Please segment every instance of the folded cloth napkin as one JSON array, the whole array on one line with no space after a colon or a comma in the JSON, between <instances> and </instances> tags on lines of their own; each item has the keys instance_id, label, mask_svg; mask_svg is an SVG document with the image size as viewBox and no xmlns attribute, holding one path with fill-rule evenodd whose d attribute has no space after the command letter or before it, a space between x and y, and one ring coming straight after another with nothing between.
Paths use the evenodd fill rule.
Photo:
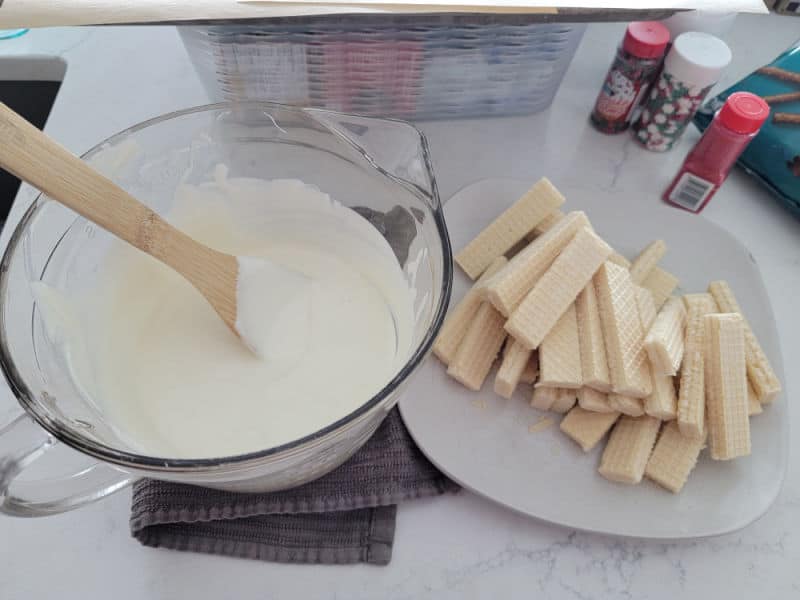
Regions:
<instances>
[{"instance_id":1,"label":"folded cloth napkin","mask_svg":"<svg viewBox=\"0 0 800 600\"><path fill-rule=\"evenodd\" d=\"M395 407L369 441L344 464L322 478L291 490L260 494L233 493L183 484L145 479L134 484L130 525L133 536L144 545L280 562L337 564L361 562L384 565L390 562L395 529L396 505L399 501L457 491L459 487L447 479L426 459L415 445Z\"/></svg>"}]
</instances>

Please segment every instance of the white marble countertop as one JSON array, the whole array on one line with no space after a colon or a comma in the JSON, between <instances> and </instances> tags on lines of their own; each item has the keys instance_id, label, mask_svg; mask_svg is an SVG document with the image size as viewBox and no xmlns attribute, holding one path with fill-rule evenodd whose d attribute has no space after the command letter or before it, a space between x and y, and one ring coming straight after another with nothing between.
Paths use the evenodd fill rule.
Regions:
<instances>
[{"instance_id":1,"label":"white marble countertop","mask_svg":"<svg viewBox=\"0 0 800 600\"><path fill-rule=\"evenodd\" d=\"M98 599L171 598L446 598L521 597L581 599L739 598L786 599L800 596L800 470L792 459L785 488L767 515L742 531L715 539L674 543L623 540L571 531L516 515L470 493L403 504L399 510L394 556L390 566L291 566L143 548L130 537L128 527L129 491L75 512L33 521L0 516L0 598L33 600L53 597ZM534 179L545 174L557 183L577 182L601 186L640 202L655 202L697 133L691 132L678 150L666 156L641 151L624 136L606 137L591 130L586 117L622 30L622 25L591 25L552 108L532 117L423 124L430 141L443 199L477 179L504 176ZM46 131L79 154L118 130L155 115L207 101L174 28L61 29L34 31L16 40L0 42L0 54L58 55L67 61L67 73ZM800 376L791 367L800 350L796 297L800 296L800 224L743 174L734 173L700 218L708 218L729 230L749 248L762 269L780 331L789 394L800 388ZM791 17L739 17L729 38L736 59L722 83L727 85L774 57L798 37L800 21ZM33 195L24 188L9 220L14 223ZM9 390L0 394L0 416L12 413ZM800 432L800 411L792 409L793 429Z\"/></svg>"}]
</instances>

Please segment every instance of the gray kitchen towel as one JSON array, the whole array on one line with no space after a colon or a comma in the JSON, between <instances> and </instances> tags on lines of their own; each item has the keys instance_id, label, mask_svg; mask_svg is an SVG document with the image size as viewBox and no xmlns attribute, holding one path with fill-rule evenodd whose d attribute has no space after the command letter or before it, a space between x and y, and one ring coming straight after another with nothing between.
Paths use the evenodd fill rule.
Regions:
<instances>
[{"instance_id":1,"label":"gray kitchen towel","mask_svg":"<svg viewBox=\"0 0 800 600\"><path fill-rule=\"evenodd\" d=\"M144 545L280 562L341 564L361 562L384 565L391 560L397 503L404 500L457 491L459 487L447 479L424 457L411 438L395 407L370 440L347 462L322 478L291 490L262 494L241 494L175 483L144 479L134 485L130 525L133 536Z\"/></svg>"}]
</instances>

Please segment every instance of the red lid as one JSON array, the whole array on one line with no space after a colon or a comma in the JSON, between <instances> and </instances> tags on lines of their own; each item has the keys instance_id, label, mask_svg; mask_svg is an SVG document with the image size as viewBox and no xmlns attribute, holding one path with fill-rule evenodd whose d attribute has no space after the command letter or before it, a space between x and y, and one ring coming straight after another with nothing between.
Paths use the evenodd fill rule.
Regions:
<instances>
[{"instance_id":1,"label":"red lid","mask_svg":"<svg viewBox=\"0 0 800 600\"><path fill-rule=\"evenodd\" d=\"M658 22L652 21L644 22L633 22L628 25L623 42L623 49L627 52L637 57L647 59L659 57L663 55L666 46L670 39L670 35L669 31L665 26Z\"/></svg>"},{"instance_id":2,"label":"red lid","mask_svg":"<svg viewBox=\"0 0 800 600\"><path fill-rule=\"evenodd\" d=\"M736 92L729 96L720 110L718 116L720 123L727 128L738 133L749 134L757 132L768 117L770 110L769 106L760 96L747 92Z\"/></svg>"}]
</instances>

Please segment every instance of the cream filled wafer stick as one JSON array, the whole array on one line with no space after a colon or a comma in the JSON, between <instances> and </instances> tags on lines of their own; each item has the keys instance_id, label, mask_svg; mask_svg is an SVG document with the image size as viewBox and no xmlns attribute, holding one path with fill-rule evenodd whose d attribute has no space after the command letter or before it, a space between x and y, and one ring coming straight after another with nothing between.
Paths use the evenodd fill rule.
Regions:
<instances>
[{"instance_id":1,"label":"cream filled wafer stick","mask_svg":"<svg viewBox=\"0 0 800 600\"><path fill-rule=\"evenodd\" d=\"M680 492L696 464L700 453L705 445L705 436L698 439L683 437L676 421L665 424L645 468L645 476L673 493Z\"/></svg>"},{"instance_id":2,"label":"cream filled wafer stick","mask_svg":"<svg viewBox=\"0 0 800 600\"><path fill-rule=\"evenodd\" d=\"M547 232L539 237L514 257L506 267L487 282L486 297L503 315L509 316L544 274L559 254L581 228L589 226L589 222L584 212L570 212Z\"/></svg>"},{"instance_id":3,"label":"cream filled wafer stick","mask_svg":"<svg viewBox=\"0 0 800 600\"><path fill-rule=\"evenodd\" d=\"M714 297L721 312L736 313L743 317L747 369L748 377L756 393L759 400L762 404L772 402L781 391L781 385L762 348L745 317L728 283L724 281L714 281L709 286L709 291Z\"/></svg>"},{"instance_id":4,"label":"cream filled wafer stick","mask_svg":"<svg viewBox=\"0 0 800 600\"><path fill-rule=\"evenodd\" d=\"M608 393L611 389L611 384L606 355L605 344L603 337L599 306L595 288L593 282L589 282L579 294L575 304L579 335L580 356L583 379L583 384L598 391Z\"/></svg>"},{"instance_id":5,"label":"cream filled wafer stick","mask_svg":"<svg viewBox=\"0 0 800 600\"><path fill-rule=\"evenodd\" d=\"M529 364L532 352L511 338L506 344L502 362L495 378L494 387L494 391L499 395L507 399L511 397L518 384L527 365Z\"/></svg>"},{"instance_id":6,"label":"cream filled wafer stick","mask_svg":"<svg viewBox=\"0 0 800 600\"><path fill-rule=\"evenodd\" d=\"M535 385L531 401L531 406L534 408L545 411L549 411L559 397L561 391L557 388L554 388L537 385Z\"/></svg>"},{"instance_id":7,"label":"cream filled wafer stick","mask_svg":"<svg viewBox=\"0 0 800 600\"><path fill-rule=\"evenodd\" d=\"M669 421L677 418L677 395L674 384L673 377L667 375L653 374L653 392L645 399L644 406L644 410L646 414L656 417L664 421Z\"/></svg>"},{"instance_id":8,"label":"cream filled wafer stick","mask_svg":"<svg viewBox=\"0 0 800 600\"><path fill-rule=\"evenodd\" d=\"M506 333L503 328L504 319L489 303L482 303L476 313L453 359L448 368L447 373L466 387L476 391L480 389L498 354L506 337Z\"/></svg>"},{"instance_id":9,"label":"cream filled wafer stick","mask_svg":"<svg viewBox=\"0 0 800 600\"><path fill-rule=\"evenodd\" d=\"M608 396L608 403L612 410L616 411L629 416L638 417L645 414L643 399L630 397L622 394L610 393Z\"/></svg>"},{"instance_id":10,"label":"cream filled wafer stick","mask_svg":"<svg viewBox=\"0 0 800 600\"><path fill-rule=\"evenodd\" d=\"M705 399L706 389L704 359L704 353L698 350L690 350L685 353L683 365L680 372L677 419L682 435L695 439L699 439L705 435Z\"/></svg>"},{"instance_id":11,"label":"cream filled wafer stick","mask_svg":"<svg viewBox=\"0 0 800 600\"><path fill-rule=\"evenodd\" d=\"M525 384L532 384L536 382L539 372L538 353L532 353L528 362L520 378L520 383Z\"/></svg>"},{"instance_id":12,"label":"cream filled wafer stick","mask_svg":"<svg viewBox=\"0 0 800 600\"><path fill-rule=\"evenodd\" d=\"M584 452L588 452L595 447L600 440L605 436L620 416L619 413L610 412L602 413L588 411L578 406L574 406L560 422L560 429L580 446Z\"/></svg>"},{"instance_id":13,"label":"cream filled wafer stick","mask_svg":"<svg viewBox=\"0 0 800 600\"><path fill-rule=\"evenodd\" d=\"M677 277L656 265L649 274L645 278L641 285L650 291L657 309L660 310L665 302L666 302L678 285L679 281Z\"/></svg>"},{"instance_id":14,"label":"cream filled wafer stick","mask_svg":"<svg viewBox=\"0 0 800 600\"><path fill-rule=\"evenodd\" d=\"M616 412L610 405L608 399L608 393L600 392L590 387L584 386L577 391L578 404L582 409L592 412L600 412L605 413Z\"/></svg>"},{"instance_id":15,"label":"cream filled wafer stick","mask_svg":"<svg viewBox=\"0 0 800 600\"><path fill-rule=\"evenodd\" d=\"M677 399L672 376L659 374L653 365L651 360L650 365L650 370L652 385L652 392L645 400L643 404L645 414L664 420L671 420L677 417ZM648 290L637 286L636 290L637 296L637 303L644 330L648 331L654 324L657 318L656 311L652 296Z\"/></svg>"},{"instance_id":16,"label":"cream filled wafer stick","mask_svg":"<svg viewBox=\"0 0 800 600\"><path fill-rule=\"evenodd\" d=\"M499 216L463 249L455 255L455 261L471 279L476 279L491 263L494 259L508 251L548 215L563 204L565 199L546 178L542 178L516 202Z\"/></svg>"},{"instance_id":17,"label":"cream filled wafer stick","mask_svg":"<svg viewBox=\"0 0 800 600\"><path fill-rule=\"evenodd\" d=\"M663 257L667 249L665 242L662 240L655 240L646 247L641 252L632 263L630 269L631 279L637 284L641 284L652 271Z\"/></svg>"},{"instance_id":18,"label":"cream filled wafer stick","mask_svg":"<svg viewBox=\"0 0 800 600\"><path fill-rule=\"evenodd\" d=\"M643 330L646 334L655 321L657 316L657 311L652 296L649 291L635 284L634 288L636 296L637 307Z\"/></svg>"},{"instance_id":19,"label":"cream filled wafer stick","mask_svg":"<svg viewBox=\"0 0 800 600\"><path fill-rule=\"evenodd\" d=\"M571 305L545 337L539 348L539 366L540 370L539 379L540 384L551 387L576 389L581 387L583 381L581 366L581 358L576 311L574 305Z\"/></svg>"},{"instance_id":20,"label":"cream filled wafer stick","mask_svg":"<svg viewBox=\"0 0 800 600\"><path fill-rule=\"evenodd\" d=\"M538 348L544 338L558 320L574 302L578 294L585 286L612 251L608 245L587 227L578 232L511 315L505 325L506 331L529 348Z\"/></svg>"},{"instance_id":21,"label":"cream filled wafer stick","mask_svg":"<svg viewBox=\"0 0 800 600\"><path fill-rule=\"evenodd\" d=\"M680 379L677 418L681 433L687 437L698 439L704 435L705 425L706 389L704 358L705 352L705 330L704 317L717 309L713 297L709 294L687 294L683 298L687 312L687 323L685 337L685 349Z\"/></svg>"},{"instance_id":22,"label":"cream filled wafer stick","mask_svg":"<svg viewBox=\"0 0 800 600\"><path fill-rule=\"evenodd\" d=\"M568 389L558 388L558 393L555 400L550 408L551 411L562 414L566 413L575 406L577 400L576 389Z\"/></svg>"},{"instance_id":23,"label":"cream filled wafer stick","mask_svg":"<svg viewBox=\"0 0 800 600\"><path fill-rule=\"evenodd\" d=\"M711 458L717 460L727 460L750 454L751 448L748 409L744 330L742 317L736 313L710 314L705 317L706 335L706 347L705 364L707 387L707 413L709 446Z\"/></svg>"},{"instance_id":24,"label":"cream filled wafer stick","mask_svg":"<svg viewBox=\"0 0 800 600\"><path fill-rule=\"evenodd\" d=\"M747 393L748 403L748 416L752 416L760 414L763 412L763 408L761 404L758 400L756 393L748 379L748 389Z\"/></svg>"},{"instance_id":25,"label":"cream filled wafer stick","mask_svg":"<svg viewBox=\"0 0 800 600\"><path fill-rule=\"evenodd\" d=\"M686 322L686 311L683 301L679 298L672 297L666 302L645 337L644 345L651 363L656 373L664 375L676 375L682 360L685 347L684 342Z\"/></svg>"},{"instance_id":26,"label":"cream filled wafer stick","mask_svg":"<svg viewBox=\"0 0 800 600\"><path fill-rule=\"evenodd\" d=\"M631 263L628 259L619 253L615 251L609 256L608 260L613 263L623 267L630 270Z\"/></svg>"},{"instance_id":27,"label":"cream filled wafer stick","mask_svg":"<svg viewBox=\"0 0 800 600\"><path fill-rule=\"evenodd\" d=\"M484 283L495 273L505 266L509 262L503 255L494 260L481 277L465 295L461 301L448 314L433 345L433 352L444 364L449 365L456 353L459 345L481 304L481 290Z\"/></svg>"},{"instance_id":28,"label":"cream filled wafer stick","mask_svg":"<svg viewBox=\"0 0 800 600\"><path fill-rule=\"evenodd\" d=\"M644 416L636 418L628 416L622 416L617 422L612 431L602 456L599 472L604 478L617 482L631 484L638 484L641 480L657 437L661 422L654 417Z\"/></svg>"},{"instance_id":29,"label":"cream filled wafer stick","mask_svg":"<svg viewBox=\"0 0 800 600\"><path fill-rule=\"evenodd\" d=\"M612 389L615 394L638 398L646 397L653 391L648 362L643 346L644 333L638 311L634 285L627 270L607 261L599 270L594 279L600 310L601 322Z\"/></svg>"}]
</instances>

